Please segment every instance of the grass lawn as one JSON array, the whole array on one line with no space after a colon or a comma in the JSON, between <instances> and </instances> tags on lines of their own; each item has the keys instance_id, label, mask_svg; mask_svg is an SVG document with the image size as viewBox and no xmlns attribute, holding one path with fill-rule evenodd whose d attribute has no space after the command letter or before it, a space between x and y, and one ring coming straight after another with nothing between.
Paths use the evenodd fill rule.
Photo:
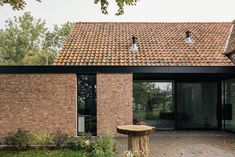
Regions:
<instances>
[{"instance_id":1,"label":"grass lawn","mask_svg":"<svg viewBox=\"0 0 235 157\"><path fill-rule=\"evenodd\" d=\"M66 150L38 150L22 151L4 151L0 150L0 157L85 157L88 155L85 155L78 151Z\"/></svg>"},{"instance_id":2,"label":"grass lawn","mask_svg":"<svg viewBox=\"0 0 235 157\"><path fill-rule=\"evenodd\" d=\"M143 110L136 110L134 113L135 118L140 119L138 120L151 119L158 119L160 114L161 109L155 109L151 111Z\"/></svg>"}]
</instances>

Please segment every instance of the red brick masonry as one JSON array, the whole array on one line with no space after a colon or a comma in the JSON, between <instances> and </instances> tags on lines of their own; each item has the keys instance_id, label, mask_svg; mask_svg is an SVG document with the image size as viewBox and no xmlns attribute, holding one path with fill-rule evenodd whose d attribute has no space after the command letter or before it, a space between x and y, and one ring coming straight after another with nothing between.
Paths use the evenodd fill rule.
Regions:
<instances>
[{"instance_id":1,"label":"red brick masonry","mask_svg":"<svg viewBox=\"0 0 235 157\"><path fill-rule=\"evenodd\" d=\"M58 129L61 129L74 135L76 135L76 96L77 93L76 88L76 74L0 74L0 134L4 134L10 131L16 130L18 128L23 128L37 133L42 132L53 132Z\"/></svg>"},{"instance_id":2,"label":"red brick masonry","mask_svg":"<svg viewBox=\"0 0 235 157\"><path fill-rule=\"evenodd\" d=\"M97 74L97 135L101 135L107 132L116 133L116 126L119 125L128 124L132 124L133 122L133 105L132 99L133 99L132 95L133 87L132 74Z\"/></svg>"}]
</instances>

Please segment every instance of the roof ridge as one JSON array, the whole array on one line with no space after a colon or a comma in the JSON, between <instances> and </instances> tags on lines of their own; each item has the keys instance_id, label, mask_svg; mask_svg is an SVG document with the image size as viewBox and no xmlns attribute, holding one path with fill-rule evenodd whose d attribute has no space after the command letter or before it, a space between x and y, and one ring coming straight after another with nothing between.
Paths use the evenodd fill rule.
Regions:
<instances>
[{"instance_id":1,"label":"roof ridge","mask_svg":"<svg viewBox=\"0 0 235 157\"><path fill-rule=\"evenodd\" d=\"M136 21L128 22L108 22L96 21L92 22L78 21L80 22L75 22L75 24L84 24L82 23L87 24L85 23L89 24L93 24L91 23L98 24L103 24L101 23L106 24L133 24L131 23L136 24L145 24L143 23L150 24L231 24L231 22L222 22L224 21L218 22L143 22L145 21L141 22L134 22ZM232 23L234 22L235 24L235 19Z\"/></svg>"},{"instance_id":2,"label":"roof ridge","mask_svg":"<svg viewBox=\"0 0 235 157\"><path fill-rule=\"evenodd\" d=\"M232 34L234 30L234 24L232 24L230 29L229 34L227 38L224 50L224 54L228 54L230 52L226 52L228 51L228 47L231 39L232 38Z\"/></svg>"},{"instance_id":3,"label":"roof ridge","mask_svg":"<svg viewBox=\"0 0 235 157\"><path fill-rule=\"evenodd\" d=\"M229 35L227 40L225 49L224 54L227 55L234 51L235 49L235 45L233 46L231 46L231 44L235 44L235 20L233 21L232 22L232 26L231 26Z\"/></svg>"}]
</instances>

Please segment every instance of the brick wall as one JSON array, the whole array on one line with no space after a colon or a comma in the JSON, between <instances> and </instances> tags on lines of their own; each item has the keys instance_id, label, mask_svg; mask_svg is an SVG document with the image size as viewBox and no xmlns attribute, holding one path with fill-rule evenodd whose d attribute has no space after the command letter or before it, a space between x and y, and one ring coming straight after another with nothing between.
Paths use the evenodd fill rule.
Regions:
<instances>
[{"instance_id":1,"label":"brick wall","mask_svg":"<svg viewBox=\"0 0 235 157\"><path fill-rule=\"evenodd\" d=\"M23 128L33 132L53 132L58 129L61 129L74 135L76 135L76 78L76 74L0 74L0 134L4 134L7 132L16 130L18 128Z\"/></svg>"},{"instance_id":2,"label":"brick wall","mask_svg":"<svg viewBox=\"0 0 235 157\"><path fill-rule=\"evenodd\" d=\"M132 103L133 96L132 98L133 85L132 74L97 74L97 134L100 135L105 134L103 133L110 132L116 134L116 126L119 125L128 124L132 124L133 122L133 112L132 107L133 107Z\"/></svg>"}]
</instances>

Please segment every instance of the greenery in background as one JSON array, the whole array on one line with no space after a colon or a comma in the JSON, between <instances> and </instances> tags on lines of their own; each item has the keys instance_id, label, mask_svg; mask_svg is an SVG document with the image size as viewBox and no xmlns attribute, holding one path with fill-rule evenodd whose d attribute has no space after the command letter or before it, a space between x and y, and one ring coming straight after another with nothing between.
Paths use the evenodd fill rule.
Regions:
<instances>
[{"instance_id":1,"label":"greenery in background","mask_svg":"<svg viewBox=\"0 0 235 157\"><path fill-rule=\"evenodd\" d=\"M24 0L0 0L0 5L8 4L11 5L14 10L20 10L24 8L26 4L26 1ZM115 0L118 7L118 11L117 11L116 15L123 15L124 13L124 6L126 5L131 6L136 5L136 4L138 0ZM100 3L101 7L101 12L104 14L108 14L107 8L108 10L109 2L111 0L94 0L95 5L96 4ZM37 0L35 1L41 2L41 0Z\"/></svg>"},{"instance_id":2,"label":"greenery in background","mask_svg":"<svg viewBox=\"0 0 235 157\"><path fill-rule=\"evenodd\" d=\"M45 65L52 64L57 54L62 47L66 39L72 28L73 24L68 22L66 24L59 26L55 25L53 31L49 31L44 20L34 18L29 12L25 12L22 16L13 18L6 21L6 29L0 29L0 65Z\"/></svg>"}]
</instances>

